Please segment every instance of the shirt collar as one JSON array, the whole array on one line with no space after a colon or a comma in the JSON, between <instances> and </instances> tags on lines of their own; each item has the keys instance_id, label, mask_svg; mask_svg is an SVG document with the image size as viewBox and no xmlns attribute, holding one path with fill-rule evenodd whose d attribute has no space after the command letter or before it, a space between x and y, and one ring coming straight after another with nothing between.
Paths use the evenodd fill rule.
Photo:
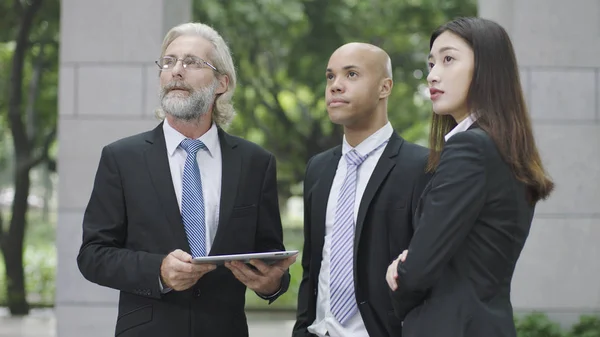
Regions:
<instances>
[{"instance_id":1,"label":"shirt collar","mask_svg":"<svg viewBox=\"0 0 600 337\"><path fill-rule=\"evenodd\" d=\"M466 131L475 121L476 119L474 115L469 115L457 125L448 133L445 136L445 141L449 141L447 140L454 135L460 132Z\"/></svg>"},{"instance_id":2,"label":"shirt collar","mask_svg":"<svg viewBox=\"0 0 600 337\"><path fill-rule=\"evenodd\" d=\"M187 138L178 131L173 128L168 122L167 119L164 119L163 128L165 139L166 144L167 152L170 157L174 155L182 140ZM219 143L218 130L215 123L213 123L210 129L200 137L196 139L200 139L205 145L209 153L209 155L213 156Z\"/></svg>"},{"instance_id":3,"label":"shirt collar","mask_svg":"<svg viewBox=\"0 0 600 337\"><path fill-rule=\"evenodd\" d=\"M354 148L347 142L345 134L343 138L342 151L342 155L344 155L348 152L354 149L358 152L360 156L364 156L370 153L385 141L391 137L393 133L393 129L390 122L387 122L384 126L364 140Z\"/></svg>"}]
</instances>

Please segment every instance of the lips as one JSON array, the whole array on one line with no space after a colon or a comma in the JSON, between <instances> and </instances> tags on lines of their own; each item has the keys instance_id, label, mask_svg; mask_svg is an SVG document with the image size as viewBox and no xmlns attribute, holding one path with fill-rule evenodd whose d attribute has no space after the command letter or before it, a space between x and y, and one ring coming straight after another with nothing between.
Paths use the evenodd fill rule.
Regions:
<instances>
[{"instance_id":1,"label":"lips","mask_svg":"<svg viewBox=\"0 0 600 337\"><path fill-rule=\"evenodd\" d=\"M185 83L181 81L174 81L167 84L164 88L165 92L178 91L183 91L190 92L191 88Z\"/></svg>"},{"instance_id":2,"label":"lips","mask_svg":"<svg viewBox=\"0 0 600 337\"><path fill-rule=\"evenodd\" d=\"M174 97L181 97L189 95L190 91L188 89L182 88L172 88L167 91L166 90L166 95L168 95Z\"/></svg>"},{"instance_id":3,"label":"lips","mask_svg":"<svg viewBox=\"0 0 600 337\"><path fill-rule=\"evenodd\" d=\"M327 105L330 107L335 107L345 105L349 103L348 101L343 99L335 98L336 99L332 99L328 100Z\"/></svg>"},{"instance_id":4,"label":"lips","mask_svg":"<svg viewBox=\"0 0 600 337\"><path fill-rule=\"evenodd\" d=\"M432 101L437 99L445 92L435 88L430 88L430 98Z\"/></svg>"}]
</instances>

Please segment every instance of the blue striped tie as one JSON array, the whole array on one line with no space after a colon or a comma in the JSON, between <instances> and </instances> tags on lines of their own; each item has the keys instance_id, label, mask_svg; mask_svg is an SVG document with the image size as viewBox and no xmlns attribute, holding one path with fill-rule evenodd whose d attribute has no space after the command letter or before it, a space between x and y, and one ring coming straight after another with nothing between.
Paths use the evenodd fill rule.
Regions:
<instances>
[{"instance_id":1,"label":"blue striped tie","mask_svg":"<svg viewBox=\"0 0 600 337\"><path fill-rule=\"evenodd\" d=\"M354 233L355 229L354 210L356 190L357 172L359 166L368 156L361 157L356 150L351 150L344 157L347 163L347 173L339 194L333 227L331 250L330 283L330 289L331 311L335 318L343 325L351 317L356 313L357 309L354 288L353 263Z\"/></svg>"},{"instance_id":2,"label":"blue striped tie","mask_svg":"<svg viewBox=\"0 0 600 337\"><path fill-rule=\"evenodd\" d=\"M185 162L182 183L182 201L181 212L183 221L192 255L194 257L206 256L206 245L205 210L202 185L200 172L197 161L197 152L201 149L206 148L205 144L199 140L184 139L180 145L187 153L187 157Z\"/></svg>"}]
</instances>

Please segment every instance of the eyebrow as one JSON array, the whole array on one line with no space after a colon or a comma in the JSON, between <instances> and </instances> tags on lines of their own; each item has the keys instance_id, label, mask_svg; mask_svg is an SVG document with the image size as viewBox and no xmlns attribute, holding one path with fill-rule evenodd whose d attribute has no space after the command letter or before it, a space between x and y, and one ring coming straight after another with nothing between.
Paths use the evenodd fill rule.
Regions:
<instances>
[{"instance_id":1,"label":"eyebrow","mask_svg":"<svg viewBox=\"0 0 600 337\"><path fill-rule=\"evenodd\" d=\"M441 48L438 53L442 53L446 51L451 50L458 51L458 49L454 47L448 46ZM434 56L433 55L431 52L428 56L428 59L430 59Z\"/></svg>"},{"instance_id":2,"label":"eyebrow","mask_svg":"<svg viewBox=\"0 0 600 337\"><path fill-rule=\"evenodd\" d=\"M354 65L347 65L342 68L343 70L356 69L361 69L358 66ZM330 73L328 72L332 72L334 71L330 68L328 68L327 67L326 72Z\"/></svg>"},{"instance_id":3,"label":"eyebrow","mask_svg":"<svg viewBox=\"0 0 600 337\"><path fill-rule=\"evenodd\" d=\"M202 58L199 57L195 55L189 53L185 53L183 56L183 58L190 57L202 59ZM167 57L171 57L176 58L178 57L174 54L168 54L164 56Z\"/></svg>"}]
</instances>

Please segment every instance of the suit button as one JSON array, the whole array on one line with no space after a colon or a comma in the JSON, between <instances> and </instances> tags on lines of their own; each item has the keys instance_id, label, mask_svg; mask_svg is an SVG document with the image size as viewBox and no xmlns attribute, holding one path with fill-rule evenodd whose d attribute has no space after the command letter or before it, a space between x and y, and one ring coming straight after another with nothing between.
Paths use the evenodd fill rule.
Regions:
<instances>
[{"instance_id":1,"label":"suit button","mask_svg":"<svg viewBox=\"0 0 600 337\"><path fill-rule=\"evenodd\" d=\"M200 289L195 289L194 294L195 297L200 297L201 295L201 293Z\"/></svg>"}]
</instances>

